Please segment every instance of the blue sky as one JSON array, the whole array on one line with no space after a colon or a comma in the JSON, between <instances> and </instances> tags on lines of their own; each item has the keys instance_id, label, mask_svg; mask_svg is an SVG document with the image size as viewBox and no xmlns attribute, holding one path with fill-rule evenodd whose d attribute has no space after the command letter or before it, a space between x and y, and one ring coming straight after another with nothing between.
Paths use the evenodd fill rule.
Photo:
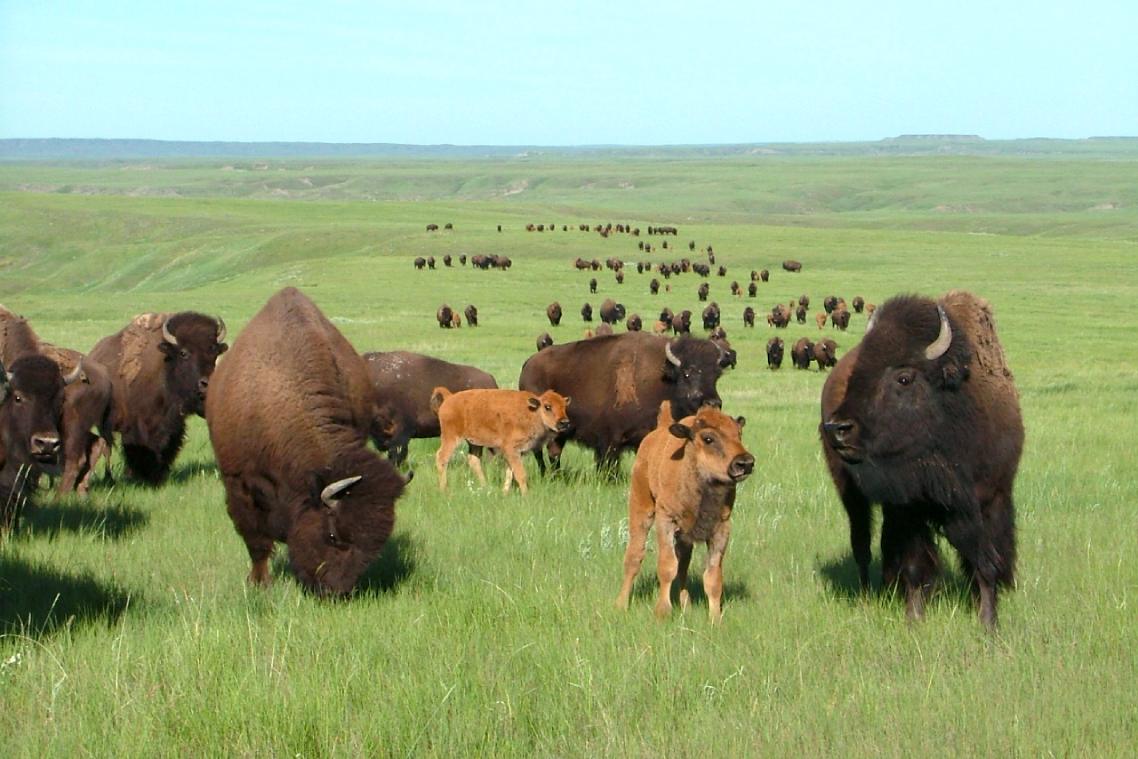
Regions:
<instances>
[{"instance_id":1,"label":"blue sky","mask_svg":"<svg viewBox=\"0 0 1138 759\"><path fill-rule=\"evenodd\" d=\"M428 0L412 2L213 2L0 0L0 137L146 138L176 140L291 141L573 145L590 144L672 144L876 139L906 133L966 133L995 138L1138 135L1138 0L1111 2L821 2L483 2Z\"/></svg>"}]
</instances>

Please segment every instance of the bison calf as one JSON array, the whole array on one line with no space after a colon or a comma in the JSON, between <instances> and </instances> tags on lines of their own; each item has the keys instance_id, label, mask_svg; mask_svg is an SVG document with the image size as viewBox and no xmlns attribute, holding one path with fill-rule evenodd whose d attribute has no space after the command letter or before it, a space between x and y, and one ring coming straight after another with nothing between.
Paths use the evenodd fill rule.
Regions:
<instances>
[{"instance_id":1,"label":"bison calf","mask_svg":"<svg viewBox=\"0 0 1138 759\"><path fill-rule=\"evenodd\" d=\"M509 492L512 480L516 480L523 495L527 492L526 477L521 455L545 444L554 434L565 431L571 426L566 411L571 399L548 389L539 396L528 392L503 389L478 389L452 393L446 387L436 387L432 394L431 405L438 413L441 436L440 446L436 458L440 490L447 490L446 468L448 462L460 441L465 440L472 446L490 447L501 451L509 466L502 492ZM482 485L486 483L479 454L469 453L468 463Z\"/></svg>"},{"instance_id":2,"label":"bison calf","mask_svg":"<svg viewBox=\"0 0 1138 759\"><path fill-rule=\"evenodd\" d=\"M624 575L616 606L627 610L631 589L644 557L649 528L657 521L659 595L655 608L656 616L664 619L672 610L671 590L673 582L678 580L680 607L686 610L690 599L685 583L695 540L708 544L708 559L703 578L712 623L721 620L722 562L730 534L730 518L738 484L752 473L755 461L740 441L744 417L734 419L707 405L694 414L674 423L669 402L662 402L655 429L642 440L632 472L629 500L629 541L624 560Z\"/></svg>"}]
</instances>

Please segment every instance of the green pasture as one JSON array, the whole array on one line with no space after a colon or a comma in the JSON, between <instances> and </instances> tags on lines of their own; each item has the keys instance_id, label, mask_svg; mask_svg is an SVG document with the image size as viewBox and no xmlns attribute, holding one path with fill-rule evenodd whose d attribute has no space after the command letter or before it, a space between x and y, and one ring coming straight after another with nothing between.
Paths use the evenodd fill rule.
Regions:
<instances>
[{"instance_id":1,"label":"green pasture","mask_svg":"<svg viewBox=\"0 0 1138 759\"><path fill-rule=\"evenodd\" d=\"M614 610L625 540L628 455L617 480L594 475L590 453L570 448L564 477L543 481L529 460L530 494L501 496L502 465L488 466L492 487L477 488L459 456L451 464L451 491L438 494L431 440L411 445L415 479L398 505L395 535L352 599L332 602L305 595L289 575L280 550L272 588L247 588L248 557L228 518L204 423L196 418L171 480L161 489L99 483L86 501L43 492L20 530L0 545L0 756L478 756L1131 756L1138 741L1138 519L1138 458L1132 453L1138 395L1132 307L1138 300L1138 163L1130 157L666 157L657 158L347 161L204 161L0 164L0 303L27 316L44 339L85 350L141 311L191 309L223 315L234 337L271 294L289 284L307 292L360 351L408 349L481 366L510 387L542 331L559 343L582 337L581 304L613 296L650 323L663 305L700 311L695 274L670 279L671 290L652 297L634 262L675 260L711 244L728 275L709 279L740 365L719 382L726 411L748 417L744 440L758 461L756 474L741 486L726 560L723 625L712 627L699 583L704 549L695 550L692 609L660 624L652 616L655 552L649 551L628 613ZM883 593L859 597L843 512L823 467L816 433L821 373L765 369L765 311L807 293L813 315L829 293L877 302L901 292L937 293L967 288L991 300L1020 392L1028 437L1016 489L1019 533L1018 587L1001 597L999 634L984 634L961 576L949 570L923 623L907 623L902 602ZM675 238L579 233L577 224L677 225ZM442 266L444 254L503 253L514 259L510 272ZM441 303L478 306L482 326L441 331L433 316ZM626 281L572 269L577 257L625 260ZM772 274L755 299L731 297L728 285L764 267ZM847 333L826 329L844 351L856 344L866 319L856 314ZM787 341L820 334L811 319L777 333ZM543 311L555 299L567 313L560 328L550 328ZM745 331L740 314L755 306L760 327ZM419 255L438 258L435 272L412 269ZM804 263L797 276L779 268L786 257ZM529 222L556 225L556 232L526 233ZM429 222L455 230L426 233Z\"/></svg>"}]
</instances>

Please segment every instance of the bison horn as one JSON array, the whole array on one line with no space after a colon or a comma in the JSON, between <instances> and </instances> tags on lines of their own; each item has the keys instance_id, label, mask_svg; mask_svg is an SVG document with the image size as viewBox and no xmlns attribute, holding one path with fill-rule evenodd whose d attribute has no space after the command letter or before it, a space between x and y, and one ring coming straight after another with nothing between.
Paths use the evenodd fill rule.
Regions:
<instances>
[{"instance_id":1,"label":"bison horn","mask_svg":"<svg viewBox=\"0 0 1138 759\"><path fill-rule=\"evenodd\" d=\"M358 475L339 480L330 484L323 489L320 495L321 501L326 505L330 507L334 507L338 495L362 479L362 475Z\"/></svg>"},{"instance_id":2,"label":"bison horn","mask_svg":"<svg viewBox=\"0 0 1138 759\"><path fill-rule=\"evenodd\" d=\"M925 357L930 361L938 359L946 353L952 341L952 331L946 314L942 305L937 304L937 308L940 320L940 330L937 339L925 349Z\"/></svg>"},{"instance_id":3,"label":"bison horn","mask_svg":"<svg viewBox=\"0 0 1138 759\"><path fill-rule=\"evenodd\" d=\"M226 326L224 321L219 315L216 320L218 324L216 342L220 344L224 341L226 334Z\"/></svg>"},{"instance_id":4,"label":"bison horn","mask_svg":"<svg viewBox=\"0 0 1138 759\"><path fill-rule=\"evenodd\" d=\"M870 316L865 329L865 334L869 334L875 325L877 317L877 313L875 310Z\"/></svg>"},{"instance_id":5,"label":"bison horn","mask_svg":"<svg viewBox=\"0 0 1138 759\"><path fill-rule=\"evenodd\" d=\"M680 359L671 351L671 341L665 344L665 354L668 361L676 367L680 367L682 363Z\"/></svg>"},{"instance_id":6,"label":"bison horn","mask_svg":"<svg viewBox=\"0 0 1138 759\"><path fill-rule=\"evenodd\" d=\"M81 379L82 375L82 370L81 361L76 363L76 365L73 370L62 378L64 386L70 385L76 381Z\"/></svg>"},{"instance_id":7,"label":"bison horn","mask_svg":"<svg viewBox=\"0 0 1138 759\"><path fill-rule=\"evenodd\" d=\"M164 341L176 346L178 345L177 338L170 332L168 324L169 318L163 322L162 329L162 336Z\"/></svg>"}]
</instances>

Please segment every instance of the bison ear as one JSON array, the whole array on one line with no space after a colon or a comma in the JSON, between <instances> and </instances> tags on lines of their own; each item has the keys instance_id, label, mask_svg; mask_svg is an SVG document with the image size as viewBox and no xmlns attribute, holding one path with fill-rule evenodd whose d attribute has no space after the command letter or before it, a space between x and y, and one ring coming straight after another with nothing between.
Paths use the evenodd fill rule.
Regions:
<instances>
[{"instance_id":1,"label":"bison ear","mask_svg":"<svg viewBox=\"0 0 1138 759\"><path fill-rule=\"evenodd\" d=\"M963 383L970 377L970 367L966 364L958 364L954 362L948 362L941 369L943 384L945 389L954 391L959 390Z\"/></svg>"},{"instance_id":2,"label":"bison ear","mask_svg":"<svg viewBox=\"0 0 1138 759\"><path fill-rule=\"evenodd\" d=\"M681 423L676 422L669 426L669 431L674 437L686 440L691 440L693 437L693 433L691 428Z\"/></svg>"},{"instance_id":3,"label":"bison ear","mask_svg":"<svg viewBox=\"0 0 1138 759\"><path fill-rule=\"evenodd\" d=\"M227 351L229 347L227 343L221 342L217 344L217 355L222 355Z\"/></svg>"},{"instance_id":4,"label":"bison ear","mask_svg":"<svg viewBox=\"0 0 1138 759\"><path fill-rule=\"evenodd\" d=\"M567 408L570 405L571 401L571 397L565 395L564 400L564 404Z\"/></svg>"},{"instance_id":5,"label":"bison ear","mask_svg":"<svg viewBox=\"0 0 1138 759\"><path fill-rule=\"evenodd\" d=\"M539 408L541 404L540 400L536 397L532 396L527 400L528 407L531 411L535 410Z\"/></svg>"},{"instance_id":6,"label":"bison ear","mask_svg":"<svg viewBox=\"0 0 1138 759\"><path fill-rule=\"evenodd\" d=\"M164 355L167 360L171 360L176 357L180 349L178 346L169 342L164 341L158 344L158 348Z\"/></svg>"},{"instance_id":7,"label":"bison ear","mask_svg":"<svg viewBox=\"0 0 1138 759\"><path fill-rule=\"evenodd\" d=\"M742 430L746 423L746 418L743 416L739 416L735 418L735 421L740 430Z\"/></svg>"},{"instance_id":8,"label":"bison ear","mask_svg":"<svg viewBox=\"0 0 1138 759\"><path fill-rule=\"evenodd\" d=\"M4 366L2 361L0 361L0 404L6 399L9 392L10 376Z\"/></svg>"}]
</instances>

